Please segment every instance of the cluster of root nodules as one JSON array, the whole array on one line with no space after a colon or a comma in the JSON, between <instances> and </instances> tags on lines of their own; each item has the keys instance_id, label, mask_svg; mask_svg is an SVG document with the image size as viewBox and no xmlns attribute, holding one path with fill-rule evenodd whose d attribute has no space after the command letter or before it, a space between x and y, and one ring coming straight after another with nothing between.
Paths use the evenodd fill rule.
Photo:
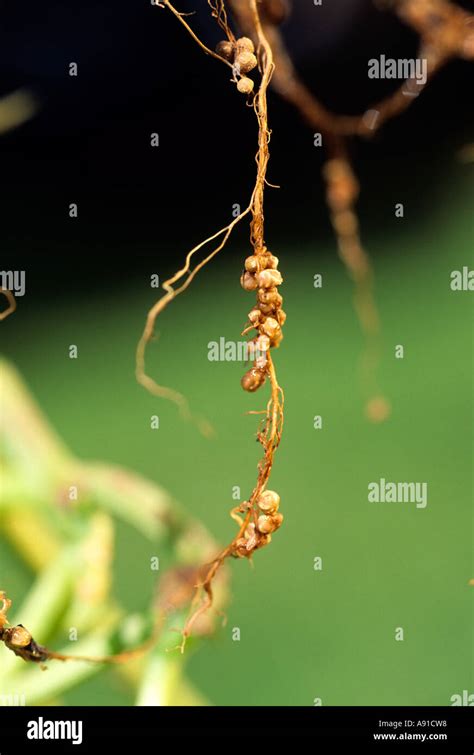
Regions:
<instances>
[{"instance_id":1,"label":"cluster of root nodules","mask_svg":"<svg viewBox=\"0 0 474 755\"><path fill-rule=\"evenodd\" d=\"M248 314L248 324L244 331L243 335L253 330L257 331L257 335L250 341L251 352L255 357L253 367L245 373L241 381L242 388L249 392L254 392L263 385L269 373L269 353L271 348L279 346L283 337L282 327L286 319L286 315L282 308L282 297L277 290L283 281L281 274L278 269L279 260L265 248L261 253L257 253L250 256L245 260L245 269L241 277L241 287L247 291L257 291L257 303Z\"/></svg>"},{"instance_id":2,"label":"cluster of root nodules","mask_svg":"<svg viewBox=\"0 0 474 755\"><path fill-rule=\"evenodd\" d=\"M275 491L265 490L259 497L256 502L256 510L252 511L257 521L252 521L247 524L243 532L243 535L237 538L233 545L232 555L237 558L249 558L254 551L270 543L273 534L281 525L283 521L283 515L278 511L280 503L280 496ZM251 505L245 501L241 506L234 510L233 514L238 517L238 512L243 512Z\"/></svg>"},{"instance_id":3,"label":"cluster of root nodules","mask_svg":"<svg viewBox=\"0 0 474 755\"><path fill-rule=\"evenodd\" d=\"M245 291L257 291L257 302L248 315L248 323L242 334L255 330L256 334L250 342L256 352L253 366L243 377L241 383L245 390L253 393L269 379L271 394L265 410L253 413L264 415L256 438L263 447L264 453L258 465L258 478L250 498L232 510L231 515L240 527L237 534L228 546L204 569L191 609L190 615L182 633L183 640L179 649L184 650L187 637L191 634L193 625L200 615L209 609L213 601L212 583L219 569L228 557L250 559L255 551L271 543L272 534L282 525L283 515L279 512L280 496L274 491L266 489L272 468L275 452L280 442L283 423L283 392L278 383L270 349L278 347L283 337L282 329L286 316L282 308L282 298L277 289L283 280L278 268L278 259L263 246L245 260L245 268L241 278L241 284Z\"/></svg>"},{"instance_id":4,"label":"cluster of root nodules","mask_svg":"<svg viewBox=\"0 0 474 755\"><path fill-rule=\"evenodd\" d=\"M228 40L224 40L218 43L216 47L216 53L232 64L233 72L233 81L236 82L238 91L244 94L251 94L254 89L254 81L247 74L257 67L257 59L253 42L249 37L242 37L234 41Z\"/></svg>"},{"instance_id":5,"label":"cluster of root nodules","mask_svg":"<svg viewBox=\"0 0 474 755\"><path fill-rule=\"evenodd\" d=\"M265 489L272 467L274 453L280 441L283 418L283 394L278 384L271 356L271 349L279 346L283 338L282 327L287 317L282 308L283 299L278 290L283 280L278 268L279 259L264 247L245 259L245 270L241 277L241 285L245 291L257 291L257 302L248 315L248 323L242 334L257 331L250 342L251 352L254 356L253 367L242 376L241 384L244 390L252 393L259 389L268 378L271 385L271 394L257 438L266 452L259 465L259 478L249 501L245 501L232 511L232 516L240 525L239 533L231 545L231 555L238 558L250 557L254 551L270 543L272 534L282 525L283 517L279 511L280 497L276 492ZM243 520L240 515L246 515Z\"/></svg>"}]
</instances>

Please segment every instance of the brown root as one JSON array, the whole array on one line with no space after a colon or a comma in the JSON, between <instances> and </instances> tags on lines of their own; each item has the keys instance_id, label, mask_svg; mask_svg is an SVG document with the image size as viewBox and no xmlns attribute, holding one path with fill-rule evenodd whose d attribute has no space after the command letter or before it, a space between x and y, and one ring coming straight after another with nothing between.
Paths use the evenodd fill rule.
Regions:
<instances>
[{"instance_id":1,"label":"brown root","mask_svg":"<svg viewBox=\"0 0 474 755\"><path fill-rule=\"evenodd\" d=\"M158 612L150 636L142 643L134 648L114 655L100 656L88 656L59 653L37 643L27 629L21 624L10 626L8 619L8 611L11 607L12 601L6 597L4 592L0 590L0 600L2 604L0 611L0 641L17 656L27 662L31 662L43 665L49 660L72 661L79 661L102 664L121 664L143 655L155 645L159 637L167 616L165 611Z\"/></svg>"},{"instance_id":2,"label":"brown root","mask_svg":"<svg viewBox=\"0 0 474 755\"><path fill-rule=\"evenodd\" d=\"M14 313L16 309L16 301L14 296L12 292L8 289L0 288L0 293L4 295L8 302L8 307L0 313L0 321L4 320L10 315Z\"/></svg>"},{"instance_id":3,"label":"brown root","mask_svg":"<svg viewBox=\"0 0 474 755\"><path fill-rule=\"evenodd\" d=\"M272 13L272 2L262 0L262 15L264 32L273 52L275 71L272 81L273 88L297 109L310 126L321 131L328 154L323 170L330 217L338 243L339 254L355 283L354 304L365 339L365 349L361 359L363 386L369 397L366 404L366 415L373 422L383 422L390 414L390 403L381 395L377 379L377 370L380 359L380 332L379 317L373 294L373 273L369 257L361 244L358 219L355 208L359 187L351 165L346 141L349 136L373 136L384 123L405 111L442 67L453 57L474 59L474 16L446 0L395 0L386 4L403 22L412 27L420 36L419 57L427 60L426 83L420 85L409 78L392 94L360 115L348 116L333 113L320 103L299 77L288 54L278 27L286 13ZM247 33L252 34L252 14L247 0L229 0L241 28Z\"/></svg>"},{"instance_id":4,"label":"brown root","mask_svg":"<svg viewBox=\"0 0 474 755\"><path fill-rule=\"evenodd\" d=\"M228 225L195 247L188 253L184 266L171 278L164 283L165 294L149 311L144 331L137 347L136 360L136 375L139 382L153 394L175 401L184 416L189 416L189 408L183 396L175 391L158 385L145 371L145 349L153 335L156 319L169 303L189 286L197 272L224 247L234 227L247 215L251 214L250 237L257 273L268 268L267 279L243 281L248 290L257 290L264 300L256 303L261 315L257 329L260 334L256 340L257 348L264 343L267 348L263 357L257 357L254 369L260 379L243 381L243 386L250 390L258 389L267 376L272 390L257 437L265 452L259 464L257 482L248 501L236 508L232 515L239 525L239 530L231 542L202 570L195 586L195 595L182 634L181 651L198 620L213 605L213 582L220 568L228 557L251 557L253 552L270 541L270 534L258 530L258 501L266 486L273 466L274 454L280 441L283 423L283 393L278 383L275 369L269 347L279 345L284 314L278 315L281 304L281 295L266 293L269 285L278 286L282 279L276 268L278 260L266 250L264 238L264 194L269 154L270 131L268 126L267 91L274 69L272 49L263 31L256 0L248 0L248 7L251 18L252 40L248 37L236 38L229 27L224 0L208 0L212 13L225 33L227 40L219 44L215 54L200 41L184 19L168 0L163 0L163 5L169 8L205 52L233 66L234 76L241 90L251 95L253 88L238 77L254 67L254 52L260 75L260 82L252 101L258 124L258 148L256 156L257 171L255 183L248 207ZM216 239L220 239L218 243L203 261L191 270L191 259L200 249ZM276 529L281 523L281 517L270 525Z\"/></svg>"}]
</instances>

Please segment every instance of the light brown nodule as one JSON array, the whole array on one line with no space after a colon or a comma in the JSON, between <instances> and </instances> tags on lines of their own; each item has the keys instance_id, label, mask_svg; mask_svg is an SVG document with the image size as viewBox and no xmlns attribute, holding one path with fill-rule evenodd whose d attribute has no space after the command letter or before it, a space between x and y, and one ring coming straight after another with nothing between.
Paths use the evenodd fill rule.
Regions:
<instances>
[{"instance_id":1,"label":"light brown nodule","mask_svg":"<svg viewBox=\"0 0 474 755\"><path fill-rule=\"evenodd\" d=\"M241 384L243 389L248 392L255 392L265 381L265 374L263 370L252 368L245 373L241 380Z\"/></svg>"},{"instance_id":2,"label":"light brown nodule","mask_svg":"<svg viewBox=\"0 0 474 755\"><path fill-rule=\"evenodd\" d=\"M254 87L254 83L252 79L245 77L240 78L237 84L237 88L239 92L245 94L249 94L253 91Z\"/></svg>"}]
</instances>

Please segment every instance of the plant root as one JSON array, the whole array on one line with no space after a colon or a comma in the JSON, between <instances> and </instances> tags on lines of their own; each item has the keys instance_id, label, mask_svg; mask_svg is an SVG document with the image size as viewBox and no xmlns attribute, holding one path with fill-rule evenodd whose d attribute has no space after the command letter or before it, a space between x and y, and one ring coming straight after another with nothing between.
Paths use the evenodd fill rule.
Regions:
<instances>
[{"instance_id":1,"label":"plant root","mask_svg":"<svg viewBox=\"0 0 474 755\"><path fill-rule=\"evenodd\" d=\"M276 289L283 280L277 268L278 260L267 250L264 239L264 194L269 156L270 131L268 125L267 102L267 90L274 71L272 50L263 31L256 0L248 0L248 7L252 22L252 36L256 44L247 37L237 39L228 24L224 0L208 0L211 11L226 36L214 53L199 40L188 24L168 0L164 0L161 4L170 10L204 51L231 66L237 89L253 98L252 103L258 126L258 148L256 156L256 179L249 203L245 210L229 224L192 249L187 255L184 266L162 285L166 293L149 311L145 327L136 352L136 379L154 395L172 400L186 418L190 416L189 408L183 396L172 389L159 386L145 371L145 350L153 335L156 319L169 303L188 287L199 270L211 260L226 244L236 224L250 214L250 241L253 253L246 261L246 267L240 283L248 290L258 290L258 300L253 311L258 314L248 321L244 334L255 328L259 334L253 342L258 354L253 367L242 379L242 387L252 392L261 386L268 377L270 384L270 396L257 437L265 452L259 464L257 481L249 499L238 506L231 514L239 526L238 532L229 544L209 563L203 567L197 580L188 618L182 631L181 651L199 618L213 606L213 584L218 572L228 557L251 558L254 551L270 542L272 532L280 526L283 518L277 511L278 505L266 514L259 507L266 488L273 465L274 454L280 442L283 424L283 392L278 382L270 348L278 346L282 338L281 327L286 317L281 309L281 297ZM191 269L191 261L194 254L218 238L218 243L197 266ZM259 86L254 95L254 81L248 78L248 72L257 66L260 74Z\"/></svg>"},{"instance_id":2,"label":"plant root","mask_svg":"<svg viewBox=\"0 0 474 755\"><path fill-rule=\"evenodd\" d=\"M16 309L16 300L12 292L8 289L0 288L0 293L4 295L8 302L8 307L0 313L0 321L4 320L10 315L14 313Z\"/></svg>"}]
</instances>

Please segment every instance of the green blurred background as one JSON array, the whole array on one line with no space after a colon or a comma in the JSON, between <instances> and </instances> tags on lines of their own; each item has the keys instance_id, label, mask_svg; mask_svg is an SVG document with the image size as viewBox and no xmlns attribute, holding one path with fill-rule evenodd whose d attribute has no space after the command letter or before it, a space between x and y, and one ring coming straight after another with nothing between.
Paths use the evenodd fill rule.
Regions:
<instances>
[{"instance_id":1,"label":"green blurred background","mask_svg":"<svg viewBox=\"0 0 474 755\"><path fill-rule=\"evenodd\" d=\"M473 437L473 386L472 293L450 291L450 271L472 264L474 167L456 162L452 153L441 183L431 194L429 212L413 212L407 194L404 220L394 218L391 192L385 193L385 214L372 224L370 203L364 206L363 240L376 259L376 294L384 327L380 382L394 409L388 422L375 426L365 420L357 366L363 342L352 306L352 286L337 256L329 230L310 244L310 221L303 240L289 233L267 234L271 249L280 257L287 320L284 342L274 358L286 397L284 434L270 485L280 493L285 522L269 547L256 554L253 568L246 562L231 562L231 596L227 624L189 656L188 674L209 703L221 705L312 705L316 697L325 705L449 705L451 695L473 690L472 551ZM82 295L56 296L53 286L40 286L27 274L27 296L18 300L18 311L2 324L2 351L17 367L55 428L78 458L108 461L135 470L163 486L224 544L234 535L232 486L239 485L244 499L254 485L259 448L255 442L256 420L245 411L264 408L265 396L244 394L239 385L242 364L208 362L207 343L222 337L237 341L252 299L239 288L240 262L247 253L239 236L230 254L223 253L158 321L159 340L148 349L148 369L159 381L185 392L193 408L211 420L218 436L208 441L179 417L175 407L148 395L134 380L134 352L147 310L156 297L146 274L82 290ZM114 592L130 611L145 609L150 597L149 560L155 548L125 525L119 525L114 572ZM427 481L429 505L423 511L410 504L372 504L367 501L367 484L384 476L389 481ZM73 704L131 704L133 700L113 671L107 670L64 695L64 702ZM20 601L34 577L4 540L0 544L2 584ZM72 281L81 250L81 240L68 244ZM188 235L185 231L171 253L180 262ZM404 345L405 359L394 359L395 344ZM313 288L314 273L323 274L323 289ZM79 347L79 359L68 359L68 345ZM149 429L152 414L160 416L160 430ZM323 416L323 429L313 430L313 416ZM395 641L395 627L404 627L404 642ZM130 246L114 247L117 257L129 254ZM323 558L322 572L312 569L315 556ZM240 627L241 641L232 641L233 627ZM382 201L372 189L374 208Z\"/></svg>"}]
</instances>

